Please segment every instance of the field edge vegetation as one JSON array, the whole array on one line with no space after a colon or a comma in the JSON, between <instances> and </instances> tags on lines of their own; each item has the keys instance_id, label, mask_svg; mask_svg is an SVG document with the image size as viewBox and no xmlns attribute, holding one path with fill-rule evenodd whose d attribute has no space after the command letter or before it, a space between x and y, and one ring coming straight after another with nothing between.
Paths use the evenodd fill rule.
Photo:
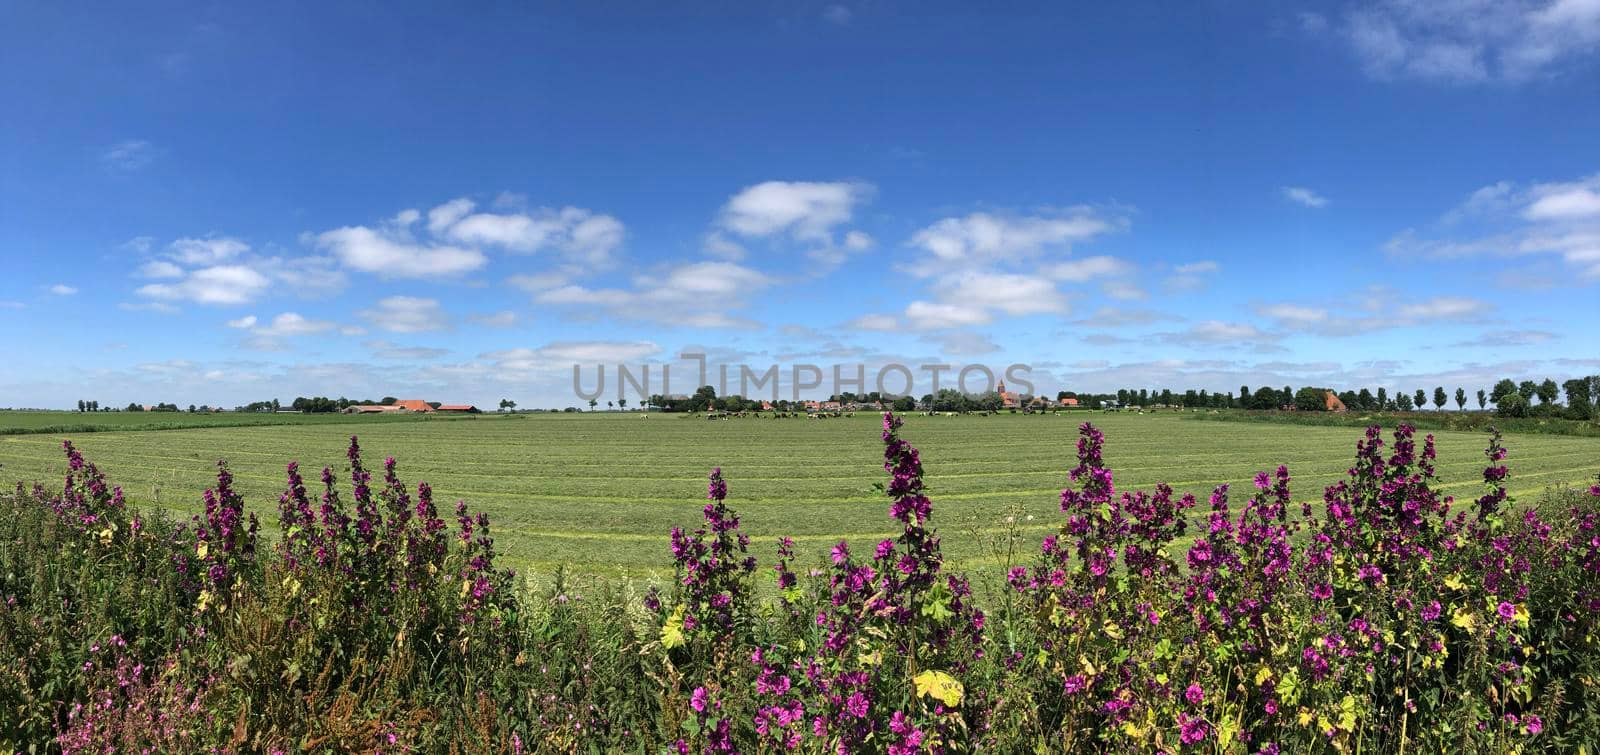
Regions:
<instances>
[{"instance_id":1,"label":"field edge vegetation","mask_svg":"<svg viewBox=\"0 0 1600 755\"><path fill-rule=\"evenodd\" d=\"M1348 477L1312 503L1294 504L1289 469L1263 470L1242 494L1221 486L1210 494L1204 529L1187 549L1175 548L1200 500L1171 490L1117 491L1101 431L1084 424L1058 531L1007 564L1008 590L980 607L964 574L946 568L918 453L887 414L882 428L884 493L894 534L862 553L840 542L817 567L797 565L789 539L779 539L773 562L752 551L721 470L711 472L701 526L673 530L668 553L677 576L664 591L632 595L625 585L572 585L562 577L533 592L500 564L488 516L435 503L430 485L402 483L394 458L370 469L352 437L345 480L326 469L309 481L289 464L272 546L220 465L201 514L184 523L141 511L69 442L64 486L17 488L0 500L0 652L14 660L0 675L0 747L50 742L65 753L122 749L252 751L879 751L1148 750L1251 753L1420 750L1567 751L1600 735L1600 641L1589 618L1600 608L1600 486L1552 492L1538 507L1513 508L1506 492L1506 452L1496 436L1488 448L1480 498L1456 502L1433 489L1435 445L1402 425L1389 440L1369 428ZM764 561L777 577L777 595L758 595L751 580Z\"/></svg>"}]
</instances>

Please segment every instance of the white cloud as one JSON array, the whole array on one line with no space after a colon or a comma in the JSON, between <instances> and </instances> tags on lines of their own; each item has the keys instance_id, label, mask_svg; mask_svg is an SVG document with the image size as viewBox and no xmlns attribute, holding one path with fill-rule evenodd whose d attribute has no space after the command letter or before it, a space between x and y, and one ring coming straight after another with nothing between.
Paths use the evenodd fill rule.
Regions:
<instances>
[{"instance_id":1,"label":"white cloud","mask_svg":"<svg viewBox=\"0 0 1600 755\"><path fill-rule=\"evenodd\" d=\"M525 274L513 275L506 280L508 284L532 293L536 293L560 287L568 284L572 277L562 272L545 272L537 274Z\"/></svg>"},{"instance_id":2,"label":"white cloud","mask_svg":"<svg viewBox=\"0 0 1600 755\"><path fill-rule=\"evenodd\" d=\"M870 184L855 182L806 182L769 181L747 187L731 197L721 211L718 222L720 228L738 235L750 237L768 237L787 236L799 242L822 243L831 246L832 229L850 221L854 208L872 195L873 189Z\"/></svg>"},{"instance_id":3,"label":"white cloud","mask_svg":"<svg viewBox=\"0 0 1600 755\"><path fill-rule=\"evenodd\" d=\"M900 328L899 321L894 316L882 314L867 314L849 321L845 323L845 327L863 330L893 332Z\"/></svg>"},{"instance_id":4,"label":"white cloud","mask_svg":"<svg viewBox=\"0 0 1600 755\"><path fill-rule=\"evenodd\" d=\"M54 295L63 296L70 296L78 293L78 289L74 287L63 284L55 284L49 287L49 292Z\"/></svg>"},{"instance_id":5,"label":"white cloud","mask_svg":"<svg viewBox=\"0 0 1600 755\"><path fill-rule=\"evenodd\" d=\"M357 313L375 327L386 331L398 333L415 333L445 330L450 327L449 319L437 300L406 296L392 296L380 300L374 307Z\"/></svg>"},{"instance_id":6,"label":"white cloud","mask_svg":"<svg viewBox=\"0 0 1600 755\"><path fill-rule=\"evenodd\" d=\"M1547 331L1529 330L1503 330L1486 332L1473 339L1457 342L1452 346L1469 348L1474 347L1500 348L1528 346L1546 343L1560 337L1556 334Z\"/></svg>"},{"instance_id":7,"label":"white cloud","mask_svg":"<svg viewBox=\"0 0 1600 755\"><path fill-rule=\"evenodd\" d=\"M705 237L702 248L709 256L729 261L740 261L748 254L743 246L719 232L711 232Z\"/></svg>"},{"instance_id":8,"label":"white cloud","mask_svg":"<svg viewBox=\"0 0 1600 755\"><path fill-rule=\"evenodd\" d=\"M327 250L348 268L389 277L405 277L426 278L452 276L481 269L488 259L478 250L444 245L421 244L397 235L388 235L363 226L352 226L327 231L312 237L312 242L319 248Z\"/></svg>"},{"instance_id":9,"label":"white cloud","mask_svg":"<svg viewBox=\"0 0 1600 755\"><path fill-rule=\"evenodd\" d=\"M1207 282L1207 276L1218 271L1221 267L1214 261L1205 260L1178 265L1173 268L1173 274L1163 278L1163 286L1170 292L1186 292L1201 289Z\"/></svg>"},{"instance_id":10,"label":"white cloud","mask_svg":"<svg viewBox=\"0 0 1600 755\"><path fill-rule=\"evenodd\" d=\"M968 272L942 278L933 289L942 301L949 303L959 303L962 307L994 310L1010 315L1023 315L1064 311L1067 305L1065 299L1049 280L1025 275Z\"/></svg>"},{"instance_id":11,"label":"white cloud","mask_svg":"<svg viewBox=\"0 0 1600 755\"><path fill-rule=\"evenodd\" d=\"M1277 320L1290 323L1312 324L1325 322L1330 318L1327 309L1290 304L1275 304L1262 307L1257 310L1264 316Z\"/></svg>"},{"instance_id":12,"label":"white cloud","mask_svg":"<svg viewBox=\"0 0 1600 755\"><path fill-rule=\"evenodd\" d=\"M1524 188L1505 180L1477 190L1458 206L1443 214L1439 229L1453 234L1430 239L1412 228L1398 233L1384 245L1391 256L1442 259L1481 257L1513 258L1543 255L1560 259L1576 275L1547 277L1571 284L1600 283L1600 173L1572 181L1537 183ZM1497 278L1508 280L1521 271L1514 268Z\"/></svg>"},{"instance_id":13,"label":"white cloud","mask_svg":"<svg viewBox=\"0 0 1600 755\"><path fill-rule=\"evenodd\" d=\"M118 308L124 311L137 312L154 312L162 314L176 314L180 312L180 309L172 305L162 302L152 302L134 303L124 302L117 304Z\"/></svg>"},{"instance_id":14,"label":"white cloud","mask_svg":"<svg viewBox=\"0 0 1600 755\"><path fill-rule=\"evenodd\" d=\"M271 283L280 284L285 291L304 298L329 295L342 290L347 283L344 274L334 269L332 258L310 256L295 258L252 256L250 245L239 239L222 236L201 238L180 238L140 265L135 273L139 277L169 282L151 284L138 288L136 293L151 298L192 301L209 304L232 304L249 302L265 291ZM138 244L129 247L148 253L154 246L153 238L141 237Z\"/></svg>"},{"instance_id":15,"label":"white cloud","mask_svg":"<svg viewBox=\"0 0 1600 755\"><path fill-rule=\"evenodd\" d=\"M428 226L430 231L436 235L444 233L449 227L470 213L475 208L475 204L470 200L465 198L456 198L431 209L428 213Z\"/></svg>"},{"instance_id":16,"label":"white cloud","mask_svg":"<svg viewBox=\"0 0 1600 755\"><path fill-rule=\"evenodd\" d=\"M307 256L295 258L268 258L254 263L256 268L270 276L288 291L302 298L321 298L333 295L343 290L348 282L347 275L335 268L335 260L329 257Z\"/></svg>"},{"instance_id":17,"label":"white cloud","mask_svg":"<svg viewBox=\"0 0 1600 755\"><path fill-rule=\"evenodd\" d=\"M520 380L539 375L558 375L568 380L574 364L582 366L632 364L660 355L662 348L652 341L558 341L536 348L517 348L493 351L481 354L480 358L492 361L492 370L506 379Z\"/></svg>"},{"instance_id":18,"label":"white cloud","mask_svg":"<svg viewBox=\"0 0 1600 755\"><path fill-rule=\"evenodd\" d=\"M469 316L469 321L489 327L500 328L512 327L518 323L518 316L514 311L504 310L495 313Z\"/></svg>"},{"instance_id":19,"label":"white cloud","mask_svg":"<svg viewBox=\"0 0 1600 755\"><path fill-rule=\"evenodd\" d=\"M250 250L249 245L240 240L228 237L215 237L211 238L182 238L175 241L169 247L170 258L184 265L213 265L231 260Z\"/></svg>"},{"instance_id":20,"label":"white cloud","mask_svg":"<svg viewBox=\"0 0 1600 755\"><path fill-rule=\"evenodd\" d=\"M246 348L258 351L288 351L285 339L314 335L334 331L344 332L336 323L309 319L295 312L284 312L274 317L269 323L262 324L254 314L226 322L228 327L246 331L249 337L242 342Z\"/></svg>"},{"instance_id":21,"label":"white cloud","mask_svg":"<svg viewBox=\"0 0 1600 755\"><path fill-rule=\"evenodd\" d=\"M1174 268L1175 273L1184 275L1193 274L1211 273L1216 272L1220 269L1218 263L1208 260L1179 265Z\"/></svg>"},{"instance_id":22,"label":"white cloud","mask_svg":"<svg viewBox=\"0 0 1600 755\"><path fill-rule=\"evenodd\" d=\"M1285 199L1309 208L1320 208L1328 205L1328 200L1315 192L1311 189L1303 187L1284 187L1280 190Z\"/></svg>"},{"instance_id":23,"label":"white cloud","mask_svg":"<svg viewBox=\"0 0 1600 755\"><path fill-rule=\"evenodd\" d=\"M139 270L139 276L146 278L160 279L165 278L178 278L184 275L183 269L177 265L164 260L153 260L142 265Z\"/></svg>"},{"instance_id":24,"label":"white cloud","mask_svg":"<svg viewBox=\"0 0 1600 755\"><path fill-rule=\"evenodd\" d=\"M381 359L404 361L424 361L440 358L450 353L449 349L413 346L401 346L385 340L371 340L363 343L372 353L374 357Z\"/></svg>"},{"instance_id":25,"label":"white cloud","mask_svg":"<svg viewBox=\"0 0 1600 755\"><path fill-rule=\"evenodd\" d=\"M1079 207L1051 215L1007 216L978 211L962 217L944 218L917 232L909 243L932 254L936 263L955 263L978 264L996 262L1015 262L1036 256L1047 250L1068 250L1072 244L1088 240L1119 227L1120 221L1104 217L1095 210Z\"/></svg>"},{"instance_id":26,"label":"white cloud","mask_svg":"<svg viewBox=\"0 0 1600 755\"><path fill-rule=\"evenodd\" d=\"M571 206L558 209L542 208L530 213L512 213L508 214L478 213L457 217L456 212L463 207L470 209L470 202L463 206L455 204L466 200L455 200L430 212L430 228L438 235L460 243L471 245L498 246L515 252L534 253L551 248L573 261L592 267L609 266L614 251L620 247L625 236L624 225L614 217Z\"/></svg>"},{"instance_id":27,"label":"white cloud","mask_svg":"<svg viewBox=\"0 0 1600 755\"><path fill-rule=\"evenodd\" d=\"M1000 347L991 339L985 335L963 331L956 331L940 334L931 334L922 336L922 341L938 344L941 353L950 356L976 356L993 353L1000 351Z\"/></svg>"},{"instance_id":28,"label":"white cloud","mask_svg":"<svg viewBox=\"0 0 1600 755\"><path fill-rule=\"evenodd\" d=\"M1238 344L1269 345L1278 337L1265 332L1251 324L1230 322L1215 320L1208 320L1196 324L1185 331L1173 333L1166 333L1159 336L1164 341L1181 344Z\"/></svg>"},{"instance_id":29,"label":"white cloud","mask_svg":"<svg viewBox=\"0 0 1600 755\"><path fill-rule=\"evenodd\" d=\"M285 312L274 317L270 324L262 327L253 328L258 335L273 337L290 337L316 334L332 330L336 327L335 323L324 321L310 320L297 313L291 312Z\"/></svg>"},{"instance_id":30,"label":"white cloud","mask_svg":"<svg viewBox=\"0 0 1600 755\"><path fill-rule=\"evenodd\" d=\"M632 289L607 288L593 289L577 285L567 285L537 292L533 300L538 304L598 308L615 317L699 328L744 328L759 327L759 323L731 315L729 311L744 307L750 297L773 285L776 281L761 272L730 262L708 261L669 268L662 272L635 275Z\"/></svg>"},{"instance_id":31,"label":"white cloud","mask_svg":"<svg viewBox=\"0 0 1600 755\"><path fill-rule=\"evenodd\" d=\"M837 25L848 25L853 17L852 11L846 6L839 4L833 4L825 8L822 13L824 20Z\"/></svg>"},{"instance_id":32,"label":"white cloud","mask_svg":"<svg viewBox=\"0 0 1600 755\"><path fill-rule=\"evenodd\" d=\"M209 305L232 305L249 303L269 288L272 283L269 278L252 268L244 265L219 265L195 270L173 283L148 284L137 289L136 293L144 297L168 301L188 301Z\"/></svg>"},{"instance_id":33,"label":"white cloud","mask_svg":"<svg viewBox=\"0 0 1600 755\"><path fill-rule=\"evenodd\" d=\"M905 318L913 329L939 329L988 324L992 320L992 316L981 308L952 304L935 303L917 300L910 303L906 308Z\"/></svg>"},{"instance_id":34,"label":"white cloud","mask_svg":"<svg viewBox=\"0 0 1600 755\"><path fill-rule=\"evenodd\" d=\"M101 156L102 162L112 170L126 172L136 171L150 164L155 156L155 150L149 141L135 139L121 142L105 150Z\"/></svg>"},{"instance_id":35,"label":"white cloud","mask_svg":"<svg viewBox=\"0 0 1600 755\"><path fill-rule=\"evenodd\" d=\"M1105 295L1118 300L1132 301L1147 299L1147 293L1135 284L1124 280L1110 280L1101 284L1102 291Z\"/></svg>"},{"instance_id":36,"label":"white cloud","mask_svg":"<svg viewBox=\"0 0 1600 755\"><path fill-rule=\"evenodd\" d=\"M622 342L616 341L581 342L562 341L548 344L535 352L541 357L552 360L589 363L634 361L657 355L662 350L655 342L645 341Z\"/></svg>"},{"instance_id":37,"label":"white cloud","mask_svg":"<svg viewBox=\"0 0 1600 755\"><path fill-rule=\"evenodd\" d=\"M1173 321L1183 319L1173 315L1146 309L1124 309L1113 307L1101 307L1088 318L1074 321L1074 324L1090 327L1105 327L1110 328L1148 325L1165 321Z\"/></svg>"},{"instance_id":38,"label":"white cloud","mask_svg":"<svg viewBox=\"0 0 1600 755\"><path fill-rule=\"evenodd\" d=\"M1378 80L1403 78L1452 83L1468 83L1492 80L1522 81L1567 64L1578 64L1600 50L1600 4L1590 0L1445 0L1441 2L1419 2L1415 0L1382 0L1351 11L1335 29L1338 37L1347 43L1367 73ZM1302 25L1313 35L1324 34L1329 25Z\"/></svg>"},{"instance_id":39,"label":"white cloud","mask_svg":"<svg viewBox=\"0 0 1600 755\"><path fill-rule=\"evenodd\" d=\"M1093 256L1080 259L1048 264L1039 271L1048 278L1064 282L1085 282L1095 278L1130 274L1135 267L1130 263L1110 256Z\"/></svg>"},{"instance_id":40,"label":"white cloud","mask_svg":"<svg viewBox=\"0 0 1600 755\"><path fill-rule=\"evenodd\" d=\"M1481 300L1460 296L1440 296L1408 303L1392 290L1382 287L1372 287L1356 294L1339 297L1328 302L1331 306L1302 302L1283 302L1260 305L1255 308L1258 314L1271 320L1275 328L1288 333L1307 333L1325 336L1346 337L1390 329L1422 326L1434 323L1471 321L1492 311L1494 306Z\"/></svg>"},{"instance_id":41,"label":"white cloud","mask_svg":"<svg viewBox=\"0 0 1600 755\"><path fill-rule=\"evenodd\" d=\"M1404 317L1427 320L1454 319L1483 314L1491 310L1492 306L1485 302L1465 297L1452 297L1447 296L1432 298L1418 303L1405 305L1399 308L1398 313Z\"/></svg>"},{"instance_id":42,"label":"white cloud","mask_svg":"<svg viewBox=\"0 0 1600 755\"><path fill-rule=\"evenodd\" d=\"M1524 210L1524 216L1530 220L1545 220L1564 221L1600 218L1600 180L1590 179L1582 182L1544 185L1535 188L1538 198Z\"/></svg>"}]
</instances>

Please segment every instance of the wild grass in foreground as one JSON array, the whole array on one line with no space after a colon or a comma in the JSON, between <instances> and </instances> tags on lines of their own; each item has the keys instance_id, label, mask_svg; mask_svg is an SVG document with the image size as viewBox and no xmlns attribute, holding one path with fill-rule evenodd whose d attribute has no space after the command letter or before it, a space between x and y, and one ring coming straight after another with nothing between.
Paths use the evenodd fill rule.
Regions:
<instances>
[{"instance_id":1,"label":"wild grass in foreground","mask_svg":"<svg viewBox=\"0 0 1600 755\"><path fill-rule=\"evenodd\" d=\"M269 547L222 464L200 515L185 523L133 509L100 470L67 443L67 476L60 487L20 486L0 502L0 658L0 747L96 751L437 752L988 752L1118 750L1181 752L1573 751L1600 738L1600 487L1554 494L1534 508L1511 508L1505 450L1493 436L1480 497L1458 503L1436 490L1432 436L1418 445L1405 425L1387 442L1374 426L1359 443L1350 473L1314 502L1295 503L1287 468L1261 472L1244 496L1221 486L1211 493L1205 529L1186 550L1186 513L1201 503L1168 487L1118 492L1099 430L1084 424L1058 530L1007 572L1008 589L978 607L963 575L946 567L918 454L887 415L882 433L890 522L898 534L859 554L842 542L816 567L797 564L787 538L771 554L779 590L766 597L751 584L766 555L752 552L720 470L712 473L701 526L671 533L672 589L636 596L617 584L576 591L562 579L534 594L499 564L489 519L460 505L442 513L428 484L405 485L392 458L370 471L352 438L346 469L308 483L290 463L278 509L280 538Z\"/></svg>"}]
</instances>

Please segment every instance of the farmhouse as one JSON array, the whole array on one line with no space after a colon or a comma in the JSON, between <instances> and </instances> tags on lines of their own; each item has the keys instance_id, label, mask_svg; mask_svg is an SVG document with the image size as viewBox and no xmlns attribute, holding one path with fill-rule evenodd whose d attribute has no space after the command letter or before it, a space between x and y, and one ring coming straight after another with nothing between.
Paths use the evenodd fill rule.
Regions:
<instances>
[{"instance_id":1,"label":"farmhouse","mask_svg":"<svg viewBox=\"0 0 1600 755\"><path fill-rule=\"evenodd\" d=\"M1347 411L1347 407L1337 396L1332 390L1326 392L1325 398L1326 410L1332 412L1342 412Z\"/></svg>"},{"instance_id":2,"label":"farmhouse","mask_svg":"<svg viewBox=\"0 0 1600 755\"><path fill-rule=\"evenodd\" d=\"M420 399L397 400L391 405L372 404L358 405L351 405L342 411L347 414L419 413L447 412L456 413L477 413L481 411L474 405L463 404L459 405L440 405L436 408L428 402Z\"/></svg>"}]
</instances>

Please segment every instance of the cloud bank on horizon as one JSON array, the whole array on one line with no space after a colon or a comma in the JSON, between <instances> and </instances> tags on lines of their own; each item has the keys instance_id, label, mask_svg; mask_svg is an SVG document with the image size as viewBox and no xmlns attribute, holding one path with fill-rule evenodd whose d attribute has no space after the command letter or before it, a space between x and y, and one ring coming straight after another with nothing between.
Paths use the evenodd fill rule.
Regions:
<instances>
[{"instance_id":1,"label":"cloud bank on horizon","mask_svg":"<svg viewBox=\"0 0 1600 755\"><path fill-rule=\"evenodd\" d=\"M966 8L843 3L797 12L749 9L602 18L577 9L495 16L431 9L379 15L367 9L307 9L317 25L209 6L158 13L110 10L86 23L53 7L23 8L0 42L33 62L0 86L22 117L0 122L0 245L13 272L0 287L0 330L15 348L0 372L0 405L65 408L78 400L236 404L273 397L414 395L493 406L501 396L525 406L570 406L572 364L683 365L685 351L730 364L938 364L1031 365L1038 390L1236 389L1240 384L1484 388L1500 377L1567 376L1600 372L1600 145L1587 130L1600 114L1600 5L1587 0L1382 2L1309 9L1195 3L1161 20L1115 8L985 16ZM420 56L401 31L431 29ZM1227 32L1197 37L1196 22Z\"/></svg>"}]
</instances>

